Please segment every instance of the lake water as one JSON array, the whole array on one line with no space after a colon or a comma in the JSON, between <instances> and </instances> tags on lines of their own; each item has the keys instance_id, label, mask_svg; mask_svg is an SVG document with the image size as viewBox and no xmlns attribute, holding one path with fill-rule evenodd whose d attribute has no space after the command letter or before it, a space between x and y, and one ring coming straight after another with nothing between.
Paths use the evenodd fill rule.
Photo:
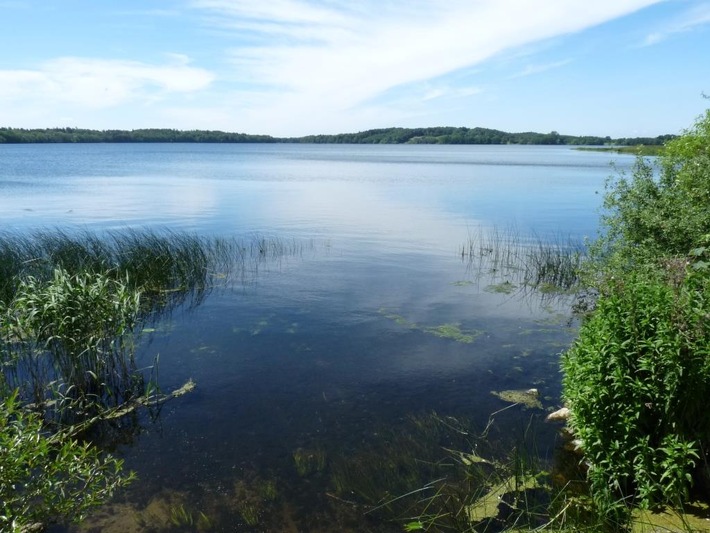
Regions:
<instances>
[{"instance_id":1,"label":"lake water","mask_svg":"<svg viewBox=\"0 0 710 533\"><path fill-rule=\"evenodd\" d=\"M356 477L375 477L398 459L386 456L407 441L424 454L464 445L502 454L534 433L535 452L543 462L552 460L556 444L555 429L541 422L547 409L560 405L559 354L573 338L568 301L533 293L497 291L508 275L460 254L472 235L517 235L522 239L577 241L596 232L598 209L612 156L619 170L629 169L634 158L558 147L496 146L206 145L0 145L0 211L4 229L21 232L50 227L101 231L137 227L168 228L202 234L245 237L256 234L287 244L287 253L262 261L240 281L217 286L199 306L179 308L159 321L140 345L140 360L147 366L159 355L159 384L166 392L194 379L196 391L168 402L154 418L144 414L129 425L113 449L140 478L126 493L91 517L84 529L99 531L215 530L220 531L401 531L401 525L375 506L382 493L368 498L367 483ZM512 406L490 392L537 387L543 409ZM387 490L391 499L433 480L412 478ZM428 448L416 432L437 424L436 442ZM440 427L466 424L468 435L443 433ZM386 484L378 477L375 492Z\"/></svg>"}]
</instances>

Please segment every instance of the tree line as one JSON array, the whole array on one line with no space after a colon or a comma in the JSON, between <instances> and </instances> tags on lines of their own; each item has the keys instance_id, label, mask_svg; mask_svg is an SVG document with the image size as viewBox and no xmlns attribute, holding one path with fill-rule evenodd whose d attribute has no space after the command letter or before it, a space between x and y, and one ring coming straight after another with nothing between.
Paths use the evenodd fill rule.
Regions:
<instances>
[{"instance_id":1,"label":"tree line","mask_svg":"<svg viewBox=\"0 0 710 533\"><path fill-rule=\"evenodd\" d=\"M312 135L300 137L279 137L208 130L145 129L125 130L96 130L76 128L57 128L31 129L2 127L0 131L0 144L43 143L301 143L324 144L526 144L530 145L621 146L660 146L676 136L664 135L654 137L616 138L596 136L582 136L564 135L554 131L547 133L530 132L514 133L479 127L473 128L457 127L397 128L373 129L360 132L329 135Z\"/></svg>"}]
</instances>

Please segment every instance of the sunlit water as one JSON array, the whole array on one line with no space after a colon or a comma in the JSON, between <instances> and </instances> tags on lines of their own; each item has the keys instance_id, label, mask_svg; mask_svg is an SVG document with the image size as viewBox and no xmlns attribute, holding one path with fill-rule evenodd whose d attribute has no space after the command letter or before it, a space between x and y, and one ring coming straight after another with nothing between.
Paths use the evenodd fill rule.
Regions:
<instances>
[{"instance_id":1,"label":"sunlit water","mask_svg":"<svg viewBox=\"0 0 710 533\"><path fill-rule=\"evenodd\" d=\"M496 227L500 233L578 241L595 233L603 181L611 174L610 155L555 147L478 146L226 145L48 145L0 146L0 210L4 229L21 232L47 227L106 229L157 227L220 235L263 235L288 243L289 253L264 261L245 278L228 284L216 279L216 287L199 306L178 309L144 336L140 351L145 366L159 356L159 384L167 392L193 378L198 389L165 405L155 420L143 414L137 429L114 450L141 479L115 503L97 512L89 523L96 531L175 530L176 509L186 509L194 518L204 511L213 530L401 530L401 526L365 515L357 494L337 490L332 466L404 431L410 416L454 416L482 432L495 412L489 438L509 447L533 430L536 451L544 461L552 458L556 431L541 422L546 410L560 404L559 354L573 338L568 301L491 290L506 274L483 269L460 255L470 236ZM538 388L544 409L510 408L490 391ZM308 473L298 472L295 457L300 451L322 453L324 463ZM257 507L258 524L249 526L244 502ZM267 498L257 488L269 481L278 493ZM628 168L634 159L615 155L617 169ZM455 326L461 335L437 335Z\"/></svg>"}]
</instances>

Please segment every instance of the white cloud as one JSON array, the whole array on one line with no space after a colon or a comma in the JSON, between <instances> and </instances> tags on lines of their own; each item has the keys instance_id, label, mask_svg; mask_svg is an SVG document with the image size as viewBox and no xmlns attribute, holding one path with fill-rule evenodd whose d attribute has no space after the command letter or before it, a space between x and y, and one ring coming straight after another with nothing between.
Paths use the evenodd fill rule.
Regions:
<instances>
[{"instance_id":1,"label":"white cloud","mask_svg":"<svg viewBox=\"0 0 710 533\"><path fill-rule=\"evenodd\" d=\"M520 72L512 76L511 79L519 78L541 73L547 71L562 67L570 63L572 61L569 59L551 63L541 64L532 64L527 66Z\"/></svg>"},{"instance_id":2,"label":"white cloud","mask_svg":"<svg viewBox=\"0 0 710 533\"><path fill-rule=\"evenodd\" d=\"M191 93L209 87L215 76L206 70L189 66L189 60L185 55L169 55L170 62L162 65L156 65L132 61L69 57L58 58L45 62L35 69L17 70L0 70L0 102L8 105L19 99L25 104L37 103L45 106L53 102L57 104L71 104L85 108L98 109L112 107L134 100L152 101L170 93Z\"/></svg>"},{"instance_id":3,"label":"white cloud","mask_svg":"<svg viewBox=\"0 0 710 533\"><path fill-rule=\"evenodd\" d=\"M192 7L204 10L206 23L233 29L235 38L243 37L245 41L230 50L235 77L256 86L272 88L263 112L281 116L359 113L364 103L398 87L434 79L458 70L469 68L505 51L554 37L575 32L633 12L661 0L549 0L545 1L515 0L489 0L485 1L455 0L428 2L421 0L398 0L358 3L357 11L344 2L335 1L314 3L303 0L282 0L258 3L247 0L193 0ZM427 94L430 100L451 92L436 86ZM524 75L560 66L564 63L531 67Z\"/></svg>"},{"instance_id":4,"label":"white cloud","mask_svg":"<svg viewBox=\"0 0 710 533\"><path fill-rule=\"evenodd\" d=\"M20 61L21 69L0 70L0 124L40 127L47 124L92 127L143 127L212 128L279 135L338 132L409 123L422 117L437 122L442 110L456 121L477 93L495 94L488 80L472 73L491 58L514 54L522 50L539 50L539 45L623 16L663 0L413 0L182 0L167 2L164 10L150 10L137 17L150 15L157 31L145 48L154 51L163 43L208 63L210 70L196 66L185 55L171 54L162 62L99 58L107 50L141 50L143 43L102 42L94 57L58 57L35 65ZM531 58L521 76L563 66L564 62L548 63Z\"/></svg>"},{"instance_id":5,"label":"white cloud","mask_svg":"<svg viewBox=\"0 0 710 533\"><path fill-rule=\"evenodd\" d=\"M681 15L668 22L664 27L647 35L642 44L644 46L651 46L667 39L674 35L691 31L699 27L710 24L710 3L703 2L694 6L686 11Z\"/></svg>"}]
</instances>

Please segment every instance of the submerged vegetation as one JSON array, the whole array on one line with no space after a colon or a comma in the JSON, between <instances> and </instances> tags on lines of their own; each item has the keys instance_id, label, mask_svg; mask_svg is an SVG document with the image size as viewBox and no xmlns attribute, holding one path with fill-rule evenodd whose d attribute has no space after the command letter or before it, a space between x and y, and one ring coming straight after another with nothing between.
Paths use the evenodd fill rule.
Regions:
<instances>
[{"instance_id":1,"label":"submerged vegetation","mask_svg":"<svg viewBox=\"0 0 710 533\"><path fill-rule=\"evenodd\" d=\"M474 342L483 332L478 330L462 329L460 324L443 324L435 326L423 326L419 324L411 322L402 316L391 312L384 308L379 311L384 317L389 319L401 326L414 331L418 331L441 338L448 339L467 344Z\"/></svg>"},{"instance_id":2,"label":"submerged vegetation","mask_svg":"<svg viewBox=\"0 0 710 533\"><path fill-rule=\"evenodd\" d=\"M3 530L21 531L53 521L80 520L88 510L134 479L132 474L122 474L120 461L101 454L90 442L106 429L121 428L121 421L140 407L150 407L192 390L192 382L170 395L161 395L154 376L149 379L135 361L141 331L148 320L188 299L195 305L213 285L256 266L265 259L297 252L298 246L258 236L243 242L232 239L208 239L170 232L130 231L100 235L81 232L46 231L28 235L0 234L0 459L0 524ZM177 520L192 516L183 510L175 515Z\"/></svg>"}]
</instances>

